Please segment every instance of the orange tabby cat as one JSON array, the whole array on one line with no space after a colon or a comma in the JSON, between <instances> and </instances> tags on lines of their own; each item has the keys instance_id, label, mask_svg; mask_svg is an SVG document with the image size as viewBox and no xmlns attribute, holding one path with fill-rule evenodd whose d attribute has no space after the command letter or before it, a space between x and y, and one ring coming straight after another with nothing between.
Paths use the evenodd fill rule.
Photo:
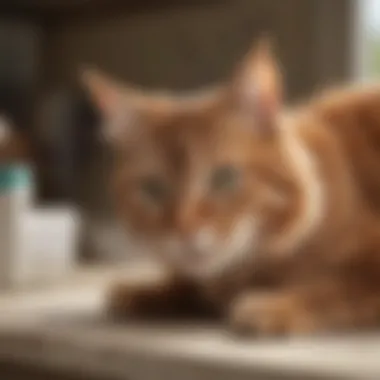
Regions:
<instances>
[{"instance_id":1,"label":"orange tabby cat","mask_svg":"<svg viewBox=\"0 0 380 380\"><path fill-rule=\"evenodd\" d=\"M231 80L221 87L190 96L172 96L165 94L147 94L117 84L97 72L88 72L84 78L91 95L105 117L105 132L117 155L114 188L119 212L126 225L143 239L150 242L156 254L168 269L168 276L155 286L116 285L110 293L109 305L112 313L132 316L186 315L192 313L214 313L226 318L235 329L258 334L300 334L342 329L367 328L380 323L380 87L361 90L347 89L322 95L295 109L286 109L282 103L281 78L278 67L267 44L261 43L247 55Z\"/></svg>"}]
</instances>

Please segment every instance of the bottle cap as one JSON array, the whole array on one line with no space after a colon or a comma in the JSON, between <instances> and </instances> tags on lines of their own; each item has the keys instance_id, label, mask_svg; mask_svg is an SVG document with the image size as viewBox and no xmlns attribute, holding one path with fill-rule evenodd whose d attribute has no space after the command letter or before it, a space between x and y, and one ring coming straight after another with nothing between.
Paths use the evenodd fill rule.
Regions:
<instances>
[{"instance_id":1,"label":"bottle cap","mask_svg":"<svg viewBox=\"0 0 380 380\"><path fill-rule=\"evenodd\" d=\"M6 192L12 190L31 187L33 182L33 177L32 172L29 166L25 165L17 164L11 164L7 165L0 165L0 192Z\"/></svg>"}]
</instances>

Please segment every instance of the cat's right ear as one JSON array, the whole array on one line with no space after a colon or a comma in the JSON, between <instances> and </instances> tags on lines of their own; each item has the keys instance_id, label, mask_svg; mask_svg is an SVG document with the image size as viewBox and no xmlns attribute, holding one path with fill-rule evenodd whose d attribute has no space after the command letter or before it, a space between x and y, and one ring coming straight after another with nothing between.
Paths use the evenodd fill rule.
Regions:
<instances>
[{"instance_id":1,"label":"cat's right ear","mask_svg":"<svg viewBox=\"0 0 380 380\"><path fill-rule=\"evenodd\" d=\"M136 118L137 110L134 110L133 103L129 97L125 88L120 85L113 79L95 69L85 69L81 75L81 81L95 106L100 112L103 123L102 130L103 136L110 142L120 141L125 134L135 126L136 122Z\"/></svg>"},{"instance_id":2,"label":"cat's right ear","mask_svg":"<svg viewBox=\"0 0 380 380\"><path fill-rule=\"evenodd\" d=\"M117 82L95 69L87 69L82 72L81 77L82 83L89 94L91 99L97 108L102 114L103 117L107 118L112 117L115 112L118 112L119 108L122 107L122 89L115 83Z\"/></svg>"}]
</instances>

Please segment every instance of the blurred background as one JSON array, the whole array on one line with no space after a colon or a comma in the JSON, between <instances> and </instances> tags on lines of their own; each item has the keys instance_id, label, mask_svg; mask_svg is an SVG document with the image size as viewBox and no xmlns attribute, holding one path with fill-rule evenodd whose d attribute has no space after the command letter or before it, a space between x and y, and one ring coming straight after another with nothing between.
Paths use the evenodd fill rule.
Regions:
<instances>
[{"instance_id":1,"label":"blurred background","mask_svg":"<svg viewBox=\"0 0 380 380\"><path fill-rule=\"evenodd\" d=\"M72 245L56 255L70 255L73 262L95 263L112 262L129 253L114 219L107 189L109 153L99 141L96 112L87 101L78 82L78 74L84 65L94 65L123 80L149 88L190 89L217 82L227 77L233 66L262 33L269 33L274 37L279 58L282 62L287 84L287 98L289 102L297 100L324 86L344 81L372 78L380 72L380 1L374 0L163 0L1 0L0 7L0 112L4 131L11 131L11 139L0 145L0 159L3 165L17 164L10 172L20 174L20 166L31 172L29 206L35 214L29 224L45 232L27 232L41 240L55 240L55 246L61 239L72 240ZM6 184L3 199L4 207L2 222L4 226L16 211L10 192L17 193L20 184L9 179L9 167L2 175ZM75 213L76 222L69 237L53 232L63 230ZM37 241L38 250L54 249L46 243L42 249ZM38 267L45 265L40 256Z\"/></svg>"},{"instance_id":2,"label":"blurred background","mask_svg":"<svg viewBox=\"0 0 380 380\"><path fill-rule=\"evenodd\" d=\"M73 269L99 267L104 278L105 269L136 255L135 247L123 236L115 219L107 187L111 155L99 138L97 111L89 103L79 83L79 72L85 65L93 65L122 80L150 89L186 90L215 83L226 78L254 41L264 33L271 34L286 78L287 102L294 102L323 87L342 82L373 80L380 74L380 0L0 0L0 379L61 379L56 371L49 376L25 371L23 376L19 375L21 362L47 364L51 368L61 368L70 363L77 369L75 380L85 367L97 369L114 363L136 365L128 379L176 378L168 374L158 377L159 364L146 365L146 354L139 362L122 356L141 339L150 347L153 330L141 335L126 335L107 326L66 318L67 311L93 313L93 286L85 291L72 278ZM179 346L171 339L171 349L199 347L207 353L227 341L221 339L208 346L203 334L195 335L191 331L182 335ZM49 294L24 300L5 290L22 288L28 294L36 283L44 285ZM71 290L65 293L49 286L59 278L71 283ZM159 331L155 353L167 348L167 335ZM305 351L301 343L294 360L300 362ZM218 372L209 378L237 379L234 372L229 378ZM194 373L196 366L189 366L187 379L198 378ZM335 357L336 353L326 355L322 349L318 357ZM353 358L361 357L356 349ZM178 358L173 354L175 368ZM284 352L289 352L285 343Z\"/></svg>"}]
</instances>

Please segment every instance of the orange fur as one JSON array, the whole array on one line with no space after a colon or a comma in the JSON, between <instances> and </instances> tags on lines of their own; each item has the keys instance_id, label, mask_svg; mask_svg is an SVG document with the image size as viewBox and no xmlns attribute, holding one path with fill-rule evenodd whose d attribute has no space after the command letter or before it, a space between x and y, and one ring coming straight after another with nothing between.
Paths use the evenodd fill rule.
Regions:
<instances>
[{"instance_id":1,"label":"orange fur","mask_svg":"<svg viewBox=\"0 0 380 380\"><path fill-rule=\"evenodd\" d=\"M193 306L195 297L230 319L234 327L252 333L275 334L308 333L330 330L370 327L380 322L380 164L380 88L360 89L345 89L321 95L295 109L282 108L279 70L267 46L262 44L244 60L237 73L227 85L194 97L179 97L167 95L133 95L133 90L121 92L98 74L86 75L86 82L94 99L102 108L108 122L111 139L119 158L115 170L115 197L122 220L141 237L151 243L152 250L186 287L178 286L178 281L169 281L158 291L154 286L150 290L132 289L125 284L118 285L111 298L111 311L123 310L131 314L147 311L138 304L152 298L149 314L162 313L163 308L175 312L184 307L188 298Z\"/></svg>"}]
</instances>

